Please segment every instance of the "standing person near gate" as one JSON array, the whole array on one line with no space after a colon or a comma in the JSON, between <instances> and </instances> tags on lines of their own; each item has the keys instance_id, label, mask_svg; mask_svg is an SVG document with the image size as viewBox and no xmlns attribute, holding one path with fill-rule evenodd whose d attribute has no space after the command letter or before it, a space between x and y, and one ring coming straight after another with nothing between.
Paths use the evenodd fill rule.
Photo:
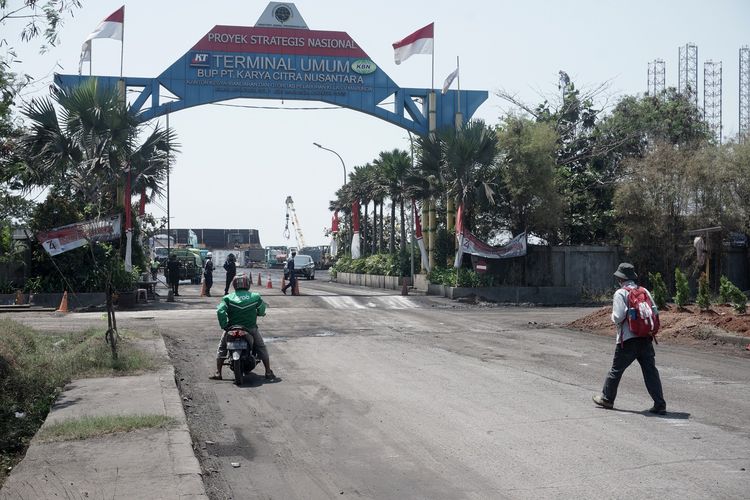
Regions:
<instances>
[{"instance_id":1,"label":"standing person near gate","mask_svg":"<svg viewBox=\"0 0 750 500\"><path fill-rule=\"evenodd\" d=\"M285 286L281 288L282 293L286 296L286 289L291 287L293 295L295 290L294 286L296 282L295 266L294 259L296 255L296 251L291 251L291 258L287 262L287 268L289 275L289 281Z\"/></svg>"},{"instance_id":2,"label":"standing person near gate","mask_svg":"<svg viewBox=\"0 0 750 500\"><path fill-rule=\"evenodd\" d=\"M224 295L229 294L229 290L234 278L236 274L236 268L235 255L231 252L224 263L223 267L226 272L226 278Z\"/></svg>"},{"instance_id":3,"label":"standing person near gate","mask_svg":"<svg viewBox=\"0 0 750 500\"><path fill-rule=\"evenodd\" d=\"M208 252L206 256L206 262L204 266L204 278L205 292L206 296L211 296L210 290L212 286L213 282L213 272L214 266L212 260L212 253Z\"/></svg>"},{"instance_id":4,"label":"standing person near gate","mask_svg":"<svg viewBox=\"0 0 750 500\"><path fill-rule=\"evenodd\" d=\"M174 296L179 296L178 290L179 284L179 279L181 264L177 258L177 254L170 254L167 264L168 282L171 286L172 291Z\"/></svg>"},{"instance_id":5,"label":"standing person near gate","mask_svg":"<svg viewBox=\"0 0 750 500\"><path fill-rule=\"evenodd\" d=\"M621 263L614 275L618 280L620 287L614 294L611 318L616 327L617 335L617 342L612 365L605 380L601 395L593 395L593 400L597 405L609 409L613 408L620 380L624 372L635 360L639 361L646 387L654 403L648 412L662 415L666 413L666 403L664 399L659 373L655 364L654 337L659 327L658 312L655 307L650 292L636 283L637 275L632 264Z\"/></svg>"}]
</instances>

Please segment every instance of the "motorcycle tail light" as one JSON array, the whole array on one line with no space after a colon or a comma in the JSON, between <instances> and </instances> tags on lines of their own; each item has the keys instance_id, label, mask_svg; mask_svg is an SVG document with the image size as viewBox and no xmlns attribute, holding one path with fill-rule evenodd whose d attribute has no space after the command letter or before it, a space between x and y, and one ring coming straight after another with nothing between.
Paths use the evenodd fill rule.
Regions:
<instances>
[{"instance_id":1,"label":"motorcycle tail light","mask_svg":"<svg viewBox=\"0 0 750 500\"><path fill-rule=\"evenodd\" d=\"M236 329L234 330L230 330L229 332L230 336L235 337L242 337L245 335L245 331L240 329Z\"/></svg>"}]
</instances>

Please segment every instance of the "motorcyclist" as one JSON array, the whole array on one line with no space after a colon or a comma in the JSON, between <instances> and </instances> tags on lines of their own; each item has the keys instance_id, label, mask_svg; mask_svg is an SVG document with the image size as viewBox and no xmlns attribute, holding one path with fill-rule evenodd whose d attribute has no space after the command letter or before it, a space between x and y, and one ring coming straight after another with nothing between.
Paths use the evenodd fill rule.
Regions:
<instances>
[{"instance_id":1,"label":"motorcyclist","mask_svg":"<svg viewBox=\"0 0 750 500\"><path fill-rule=\"evenodd\" d=\"M227 330L231 327L240 327L247 331L245 337L249 349L255 349L265 368L265 378L273 381L276 377L270 366L270 361L267 349L257 327L257 316L265 316L266 305L259 294L249 291L251 280L245 273L235 276L232 282L235 292L224 296L217 308L217 317L223 332L217 351L216 364L216 373L210 378L216 380L222 380L222 367L227 354Z\"/></svg>"}]
</instances>

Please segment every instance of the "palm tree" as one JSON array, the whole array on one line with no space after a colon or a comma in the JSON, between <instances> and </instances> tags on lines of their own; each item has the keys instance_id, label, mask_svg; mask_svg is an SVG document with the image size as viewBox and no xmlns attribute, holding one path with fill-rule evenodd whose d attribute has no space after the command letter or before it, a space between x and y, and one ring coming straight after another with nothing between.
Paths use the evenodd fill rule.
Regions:
<instances>
[{"instance_id":1,"label":"palm tree","mask_svg":"<svg viewBox=\"0 0 750 500\"><path fill-rule=\"evenodd\" d=\"M124 179L129 164L131 168L131 177L137 189L150 188L153 194L160 194L167 174L167 156L175 147L174 137L158 127L138 146L137 139L144 125L139 123L135 115L122 102L116 89L98 88L95 78L75 88L56 88L51 98L34 99L22 109L30 123L30 129L21 142L26 158L27 168L26 177L31 185L47 187L53 191L78 200L97 216L109 212L117 205L116 190ZM112 196L101 196L102 191Z\"/></svg>"},{"instance_id":2,"label":"palm tree","mask_svg":"<svg viewBox=\"0 0 750 500\"><path fill-rule=\"evenodd\" d=\"M486 199L490 204L494 204L494 192L489 181L491 174L490 169L494 165L497 152L497 136L494 130L486 125L482 120L476 120L468 123L459 130L449 130L442 133L442 171L446 186L449 199L453 199L464 206L464 214L470 214L477 199Z\"/></svg>"},{"instance_id":3,"label":"palm tree","mask_svg":"<svg viewBox=\"0 0 750 500\"><path fill-rule=\"evenodd\" d=\"M391 201L390 231L389 240L389 252L395 255L396 213L396 205L400 203L401 227L401 246L405 245L405 218L403 201L406 189L406 179L410 166L410 159L407 152L399 149L381 152L375 163L380 166L383 176L384 185L387 189L388 195Z\"/></svg>"}]
</instances>

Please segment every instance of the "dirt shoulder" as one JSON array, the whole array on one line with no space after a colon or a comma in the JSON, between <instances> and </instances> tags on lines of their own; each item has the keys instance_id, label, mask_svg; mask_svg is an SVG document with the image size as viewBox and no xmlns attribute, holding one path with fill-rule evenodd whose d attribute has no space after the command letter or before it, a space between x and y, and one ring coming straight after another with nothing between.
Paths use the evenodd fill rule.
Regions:
<instances>
[{"instance_id":1,"label":"dirt shoulder","mask_svg":"<svg viewBox=\"0 0 750 500\"><path fill-rule=\"evenodd\" d=\"M681 309L671 303L668 309L660 311L661 327L658 337L660 342L669 345L683 345L698 346L730 352L750 357L750 314L736 314L731 306L721 305L714 305L707 311L702 311L694 304ZM605 306L590 314L576 320L567 325L571 328L600 335L614 336L614 327L611 320L611 306Z\"/></svg>"}]
</instances>

